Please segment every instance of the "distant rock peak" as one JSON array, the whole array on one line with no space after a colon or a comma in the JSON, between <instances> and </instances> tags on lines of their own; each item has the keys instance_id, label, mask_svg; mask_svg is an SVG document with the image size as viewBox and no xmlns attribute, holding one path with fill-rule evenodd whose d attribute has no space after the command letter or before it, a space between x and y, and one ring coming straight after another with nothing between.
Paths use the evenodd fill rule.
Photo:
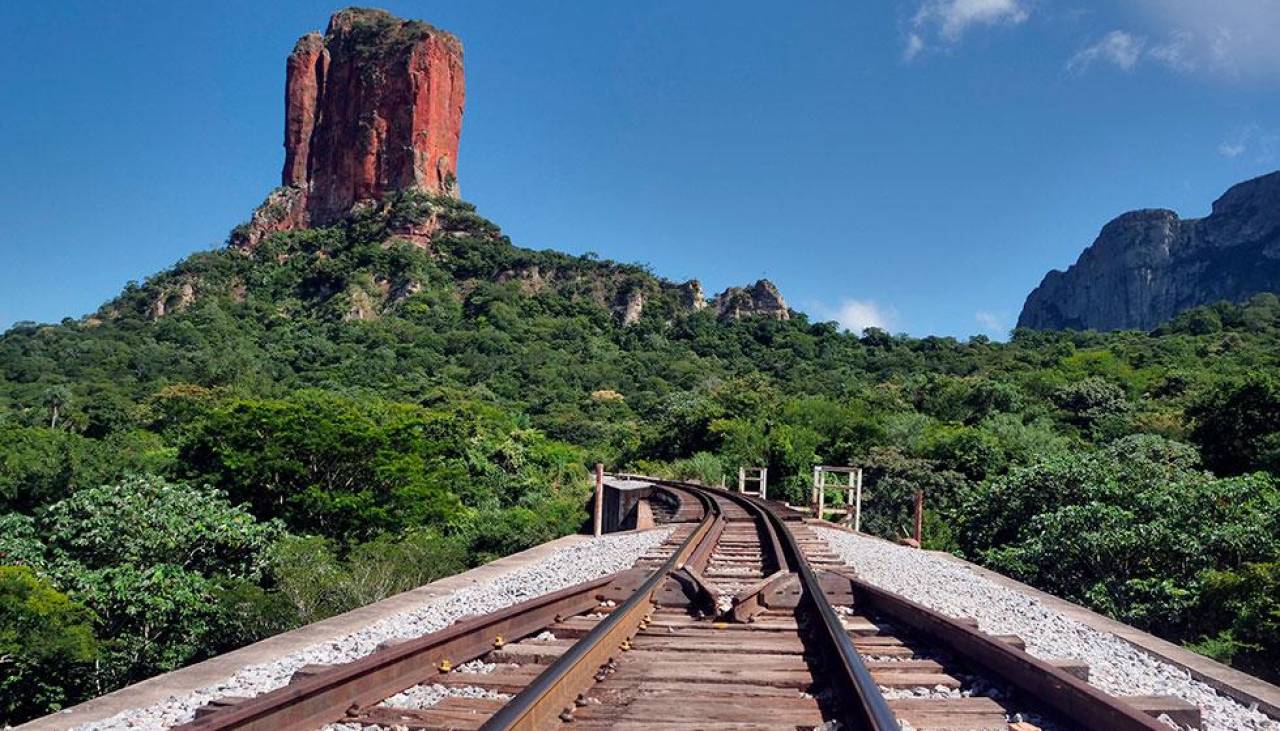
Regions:
<instances>
[{"instance_id":1,"label":"distant rock peak","mask_svg":"<svg viewBox=\"0 0 1280 731\"><path fill-rule=\"evenodd\" d=\"M783 321L791 319L789 309L778 288L767 279L760 279L752 286L747 288L731 287L715 297L711 304L715 309L718 318L724 320L739 320L745 317L762 316Z\"/></svg>"},{"instance_id":2,"label":"distant rock peak","mask_svg":"<svg viewBox=\"0 0 1280 731\"><path fill-rule=\"evenodd\" d=\"M283 187L272 193L248 223L231 236L234 246L251 247L271 232L333 224L356 209L393 192L414 189L436 195L458 196L457 163L465 96L462 49L459 39L424 22L402 20L380 10L350 8L334 13L324 34L310 33L300 38L286 62Z\"/></svg>"},{"instance_id":3,"label":"distant rock peak","mask_svg":"<svg viewBox=\"0 0 1280 731\"><path fill-rule=\"evenodd\" d=\"M1125 213L1105 225L1097 238L1066 271L1052 270L1028 297L1018 320L1018 327L1040 329L1151 330L1185 310L1223 300L1242 301L1260 292L1280 292L1280 171L1234 185L1214 203L1209 217L1184 220L1171 210L1147 209Z\"/></svg>"}]
</instances>

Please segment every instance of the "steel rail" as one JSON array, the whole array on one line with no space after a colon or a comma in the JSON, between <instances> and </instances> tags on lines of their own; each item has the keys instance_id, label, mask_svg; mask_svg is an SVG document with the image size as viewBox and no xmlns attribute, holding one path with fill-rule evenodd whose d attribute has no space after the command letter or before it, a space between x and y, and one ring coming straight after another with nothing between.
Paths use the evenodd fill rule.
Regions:
<instances>
[{"instance_id":1,"label":"steel rail","mask_svg":"<svg viewBox=\"0 0 1280 731\"><path fill-rule=\"evenodd\" d=\"M838 615L823 591L818 578L785 522L760 498L733 493L726 490L724 494L736 500L752 505L773 528L772 533L786 555L778 555L778 562L787 561L799 575L804 600L809 602L818 615L821 633L829 650L833 652L834 679L844 690L837 695L845 716L840 719L849 728L871 731L899 731L900 726L894 714L855 647Z\"/></svg>"},{"instance_id":2,"label":"steel rail","mask_svg":"<svg viewBox=\"0 0 1280 731\"><path fill-rule=\"evenodd\" d=\"M703 519L673 553L625 600L484 724L481 731L544 728L555 724L599 678L599 669L612 661L644 624L666 579L704 569L727 521L720 500L727 500L744 507L757 523L764 551L772 551L779 573L795 572L802 591L801 604L817 616L809 624L828 663L838 719L848 728L870 731L898 731L898 722L857 650L784 516L764 500L718 488L646 478L655 485L689 494L702 506ZM369 704L426 681L442 668L482 656L508 639L526 636L552 623L597 606L607 585L630 573L632 587L642 572L632 569L528 600L486 616L465 620L443 630L385 648L358 660L304 675L287 686L213 712L174 728L184 731L210 731L232 729L300 731L339 721L353 708ZM845 574L859 602L929 637L1083 727L1139 731L1153 731L1164 727L1134 707L1046 663L924 606Z\"/></svg>"},{"instance_id":3,"label":"steel rail","mask_svg":"<svg viewBox=\"0 0 1280 731\"><path fill-rule=\"evenodd\" d=\"M1123 698L1112 696L1069 673L987 634L894 593L875 586L859 578L851 578L851 585L860 602L928 637L1039 701L1081 728L1114 731L1167 731L1169 727L1125 702Z\"/></svg>"},{"instance_id":4,"label":"steel rail","mask_svg":"<svg viewBox=\"0 0 1280 731\"><path fill-rule=\"evenodd\" d=\"M1024 692L1082 728L1121 731L1157 731L1166 726L1119 698L1112 696L1063 670L1013 647L1002 641L906 598L875 586L860 578L850 577L852 589L864 604L930 638ZM814 598L825 629L841 652L841 674L848 674L866 721L864 728L898 731L896 720L822 589L812 568L782 519L759 498L724 491L731 499L756 503L777 527L787 550L794 556L793 564L800 575L805 595Z\"/></svg>"},{"instance_id":5,"label":"steel rail","mask_svg":"<svg viewBox=\"0 0 1280 731\"><path fill-rule=\"evenodd\" d=\"M597 607L601 591L625 572L619 572L518 603L495 613L462 621L434 633L396 644L353 661L336 666L271 691L174 727L176 731L221 731L229 729L252 731L301 731L341 720L352 706L375 702L425 681L440 671L441 663L456 664L478 658L501 644L504 637L519 637L535 632L557 620Z\"/></svg>"},{"instance_id":6,"label":"steel rail","mask_svg":"<svg viewBox=\"0 0 1280 731\"><path fill-rule=\"evenodd\" d=\"M580 694L590 688L600 668L621 651L623 643L630 640L652 608L655 593L672 573L684 567L689 558L704 542L709 533L723 526L724 518L718 504L701 491L680 485L695 494L704 505L704 519L674 553L626 601L594 626L588 634L571 647L480 727L481 731L518 730L532 731L545 728L557 721L565 710L573 706Z\"/></svg>"},{"instance_id":7,"label":"steel rail","mask_svg":"<svg viewBox=\"0 0 1280 731\"><path fill-rule=\"evenodd\" d=\"M793 568L798 573L804 599L817 611L822 635L835 667L834 679L838 687L842 720L849 728L870 731L899 731L900 726L822 589L818 579L785 523L764 501L722 489L672 481L642 478L657 484L693 492L719 513L718 504L708 496L719 496L742 505L755 518L762 521L766 541L780 568ZM628 639L634 632L640 615L649 608L653 594L666 574L684 566L683 555L709 556L712 548L695 533L665 565L661 576L655 574L623 607L601 623L481 727L481 731L507 731L543 728L591 685L582 681L583 674L592 679L597 669L609 659L622 639ZM717 536L723 528L723 516L717 515L717 522L706 531ZM577 683L566 682L571 675L577 679Z\"/></svg>"}]
</instances>

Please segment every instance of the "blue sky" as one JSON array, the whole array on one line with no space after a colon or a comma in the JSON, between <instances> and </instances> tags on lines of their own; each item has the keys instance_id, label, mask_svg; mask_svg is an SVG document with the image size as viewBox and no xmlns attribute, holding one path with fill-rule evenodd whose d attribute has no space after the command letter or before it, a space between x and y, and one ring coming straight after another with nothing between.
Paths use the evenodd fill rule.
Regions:
<instances>
[{"instance_id":1,"label":"blue sky","mask_svg":"<svg viewBox=\"0 0 1280 731\"><path fill-rule=\"evenodd\" d=\"M709 293L764 276L776 281L793 307L856 329L873 324L918 335L1003 335L1046 270L1070 265L1108 219L1130 208L1165 207L1199 217L1228 185L1280 167L1280 4L1271 0L1076 2L1069 0L925 0L780 3L751 1L544 2L396 0L382 7L454 31L464 42L468 92L459 173L463 193L520 244L644 263L671 279L700 278ZM193 251L215 247L280 180L284 59L298 35L323 26L336 5L316 2L147 2L6 3L0 9L0 99L0 329L20 320L53 321L90 312L131 279L143 279Z\"/></svg>"}]
</instances>

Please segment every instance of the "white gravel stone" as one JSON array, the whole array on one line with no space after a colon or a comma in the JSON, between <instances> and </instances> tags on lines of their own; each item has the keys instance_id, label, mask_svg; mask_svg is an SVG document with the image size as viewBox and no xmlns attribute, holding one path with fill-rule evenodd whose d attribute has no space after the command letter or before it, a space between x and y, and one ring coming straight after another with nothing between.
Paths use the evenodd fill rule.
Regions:
<instances>
[{"instance_id":1,"label":"white gravel stone","mask_svg":"<svg viewBox=\"0 0 1280 731\"><path fill-rule=\"evenodd\" d=\"M502 700L512 698L507 694L497 693L483 688L473 687L447 687L437 684L424 684L406 690L383 701L378 705L395 708L421 710L435 705L445 698L455 697L462 698L480 698ZM374 724L334 723L321 727L320 731L395 731L399 727Z\"/></svg>"},{"instance_id":2,"label":"white gravel stone","mask_svg":"<svg viewBox=\"0 0 1280 731\"><path fill-rule=\"evenodd\" d=\"M892 700L910 698L945 699L966 697L960 690L939 685L935 687L892 688L879 685L879 689L884 698Z\"/></svg>"},{"instance_id":3,"label":"white gravel stone","mask_svg":"<svg viewBox=\"0 0 1280 731\"><path fill-rule=\"evenodd\" d=\"M307 664L341 664L370 654L384 641L409 639L438 631L464 617L486 614L525 600L630 567L642 555L665 540L671 529L605 536L559 549L541 560L486 581L431 600L414 609L378 621L358 631L323 642L266 663L246 667L219 683L148 707L126 711L107 719L76 726L75 731L133 731L158 730L191 720L196 709L217 698L229 696L255 696L286 685L295 671Z\"/></svg>"},{"instance_id":4,"label":"white gravel stone","mask_svg":"<svg viewBox=\"0 0 1280 731\"><path fill-rule=\"evenodd\" d=\"M406 690L382 701L379 705L389 707L415 709L419 710L433 706L447 697L476 698L502 700L510 699L509 695L474 686L448 687L438 684L422 684Z\"/></svg>"},{"instance_id":5,"label":"white gravel stone","mask_svg":"<svg viewBox=\"0 0 1280 731\"><path fill-rule=\"evenodd\" d=\"M1179 667L1156 658L1116 636L1093 629L1044 606L1034 597L995 583L973 571L929 553L834 529L817 527L816 531L825 539L833 552L854 568L865 580L954 617L974 617L983 631L994 634L1016 634L1025 641L1028 653L1044 659L1076 659L1090 665L1090 683L1114 695L1173 695L1201 707L1204 731L1280 731L1280 723L1215 691Z\"/></svg>"},{"instance_id":6,"label":"white gravel stone","mask_svg":"<svg viewBox=\"0 0 1280 731\"><path fill-rule=\"evenodd\" d=\"M486 663L479 659L475 659L459 665L453 669L453 672L469 674L481 674L492 673L498 666L494 663Z\"/></svg>"}]
</instances>

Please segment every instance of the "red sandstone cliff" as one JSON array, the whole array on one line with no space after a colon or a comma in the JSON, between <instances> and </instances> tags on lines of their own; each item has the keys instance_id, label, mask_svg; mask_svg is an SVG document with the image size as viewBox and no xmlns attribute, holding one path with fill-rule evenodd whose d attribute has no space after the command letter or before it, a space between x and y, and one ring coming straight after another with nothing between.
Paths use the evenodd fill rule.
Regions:
<instances>
[{"instance_id":1,"label":"red sandstone cliff","mask_svg":"<svg viewBox=\"0 0 1280 731\"><path fill-rule=\"evenodd\" d=\"M413 188L437 194L457 196L457 158L465 96L461 43L453 36L420 21L403 21L381 10L350 8L334 14L324 35L313 33L301 37L288 59L286 80L285 151L282 184L255 213L250 223L233 233L232 245L251 247L272 231L327 225L341 219L360 205L380 199L386 193Z\"/></svg>"}]
</instances>

